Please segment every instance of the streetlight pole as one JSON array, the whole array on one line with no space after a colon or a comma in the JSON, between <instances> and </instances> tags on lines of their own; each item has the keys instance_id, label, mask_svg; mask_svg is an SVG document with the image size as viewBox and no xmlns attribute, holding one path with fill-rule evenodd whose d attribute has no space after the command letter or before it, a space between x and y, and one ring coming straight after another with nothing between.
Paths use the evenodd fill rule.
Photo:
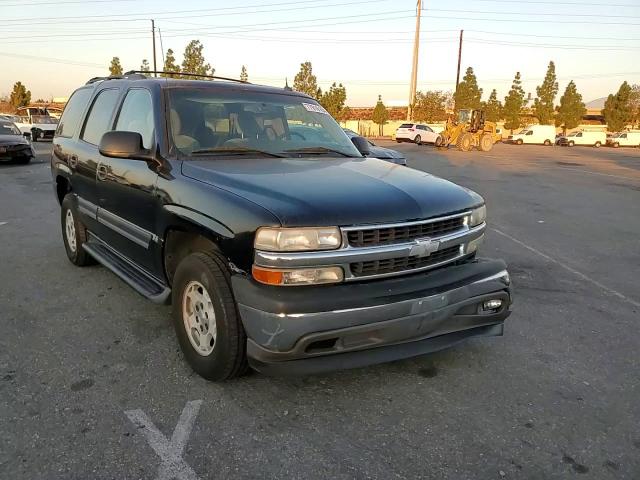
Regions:
<instances>
[{"instance_id":1,"label":"streetlight pole","mask_svg":"<svg viewBox=\"0 0 640 480\"><path fill-rule=\"evenodd\" d=\"M411 81L410 86L409 103L407 111L407 121L410 121L412 117L412 106L415 101L417 84L418 59L420 35L420 25L422 6L422 0L417 0L416 13L416 25L414 42L413 59Z\"/></svg>"}]
</instances>

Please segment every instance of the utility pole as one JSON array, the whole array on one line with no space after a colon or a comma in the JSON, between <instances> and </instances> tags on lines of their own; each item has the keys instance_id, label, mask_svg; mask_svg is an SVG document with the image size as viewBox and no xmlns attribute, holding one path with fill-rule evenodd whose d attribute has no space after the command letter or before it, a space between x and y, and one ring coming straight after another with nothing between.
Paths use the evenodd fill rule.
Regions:
<instances>
[{"instance_id":1,"label":"utility pole","mask_svg":"<svg viewBox=\"0 0 640 480\"><path fill-rule=\"evenodd\" d=\"M422 0L417 0L416 15L416 25L414 43L412 73L410 86L409 103L407 111L407 121L412 120L412 106L415 101L417 84L418 59L420 35L420 25L422 6Z\"/></svg>"},{"instance_id":2,"label":"utility pole","mask_svg":"<svg viewBox=\"0 0 640 480\"><path fill-rule=\"evenodd\" d=\"M462 47L463 37L463 30L460 30L459 49L458 56L457 71L456 82L455 93L457 94L458 87L460 74L461 60ZM454 111L455 109L455 102L454 104Z\"/></svg>"},{"instance_id":3,"label":"utility pole","mask_svg":"<svg viewBox=\"0 0 640 480\"><path fill-rule=\"evenodd\" d=\"M153 54L153 68L154 72L157 72L156 55L156 51L155 30L155 24L153 19L151 19L152 29L152 34ZM154 76L157 77L157 73L154 73Z\"/></svg>"}]
</instances>

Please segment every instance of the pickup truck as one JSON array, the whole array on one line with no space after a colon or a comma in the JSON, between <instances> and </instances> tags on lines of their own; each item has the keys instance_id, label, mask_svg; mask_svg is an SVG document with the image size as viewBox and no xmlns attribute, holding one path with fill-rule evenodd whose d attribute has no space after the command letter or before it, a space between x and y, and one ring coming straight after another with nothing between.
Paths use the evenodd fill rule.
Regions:
<instances>
[{"instance_id":1,"label":"pickup truck","mask_svg":"<svg viewBox=\"0 0 640 480\"><path fill-rule=\"evenodd\" d=\"M484 198L470 190L424 172L369 157L368 143L361 137L348 138L332 117L313 99L301 93L243 82L152 78L131 71L123 76L93 79L75 91L66 106L54 137L51 163L55 194L61 206L62 235L68 260L81 267L97 260L150 301L172 304L172 318L180 346L191 368L207 379L221 381L240 375L250 367L266 374L306 374L358 367L416 356L446 348L468 338L501 335L510 310L512 288L504 261L477 257L487 224Z\"/></svg>"}]
</instances>

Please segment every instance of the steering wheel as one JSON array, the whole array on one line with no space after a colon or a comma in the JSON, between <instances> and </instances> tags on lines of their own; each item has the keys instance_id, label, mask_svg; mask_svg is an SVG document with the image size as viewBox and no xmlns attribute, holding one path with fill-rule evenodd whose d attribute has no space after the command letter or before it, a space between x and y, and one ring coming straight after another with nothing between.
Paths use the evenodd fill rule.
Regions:
<instances>
[{"instance_id":1,"label":"steering wheel","mask_svg":"<svg viewBox=\"0 0 640 480\"><path fill-rule=\"evenodd\" d=\"M307 140L306 139L301 133L297 132L290 132L290 136L292 136L293 137L294 135L299 137L303 140Z\"/></svg>"}]
</instances>

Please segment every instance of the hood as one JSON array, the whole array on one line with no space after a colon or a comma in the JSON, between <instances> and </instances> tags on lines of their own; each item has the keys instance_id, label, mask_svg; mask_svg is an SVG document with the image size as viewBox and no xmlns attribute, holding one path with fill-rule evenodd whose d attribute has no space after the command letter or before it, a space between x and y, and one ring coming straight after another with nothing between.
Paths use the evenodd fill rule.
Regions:
<instances>
[{"instance_id":1,"label":"hood","mask_svg":"<svg viewBox=\"0 0 640 480\"><path fill-rule=\"evenodd\" d=\"M29 143L23 136L19 135L4 135L0 134L0 144L4 144L19 145L23 144L26 145Z\"/></svg>"},{"instance_id":2,"label":"hood","mask_svg":"<svg viewBox=\"0 0 640 480\"><path fill-rule=\"evenodd\" d=\"M277 216L284 226L343 226L363 224L389 223L424 219L465 210L482 203L482 198L470 190L426 173L373 158L357 159L328 159L324 158L282 159L265 158L257 159L239 159L185 161L182 165L182 172L185 176L231 192L264 207Z\"/></svg>"},{"instance_id":3,"label":"hood","mask_svg":"<svg viewBox=\"0 0 640 480\"><path fill-rule=\"evenodd\" d=\"M399 152L398 151L375 145L370 147L370 156L376 158L388 158L399 159L404 158L404 155Z\"/></svg>"}]
</instances>

